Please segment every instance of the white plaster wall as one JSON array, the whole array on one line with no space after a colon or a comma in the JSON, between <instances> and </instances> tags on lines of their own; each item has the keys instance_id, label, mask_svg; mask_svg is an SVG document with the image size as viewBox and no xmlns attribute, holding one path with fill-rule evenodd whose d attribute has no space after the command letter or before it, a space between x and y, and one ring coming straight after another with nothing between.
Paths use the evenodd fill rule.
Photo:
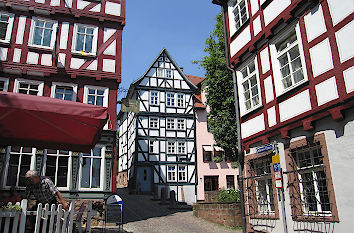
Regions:
<instances>
[{"instance_id":1,"label":"white plaster wall","mask_svg":"<svg viewBox=\"0 0 354 233\"><path fill-rule=\"evenodd\" d=\"M113 41L105 50L103 53L103 54L108 55L110 55L115 56L116 54L116 41Z\"/></svg>"},{"instance_id":2,"label":"white plaster wall","mask_svg":"<svg viewBox=\"0 0 354 233\"><path fill-rule=\"evenodd\" d=\"M330 46L328 37L326 39L311 48L310 48L309 52L310 54L313 73L314 77L315 77L333 68L333 60Z\"/></svg>"},{"instance_id":3,"label":"white plaster wall","mask_svg":"<svg viewBox=\"0 0 354 233\"><path fill-rule=\"evenodd\" d=\"M42 54L41 59L41 65L50 66L52 66L52 54Z\"/></svg>"},{"instance_id":4,"label":"white plaster wall","mask_svg":"<svg viewBox=\"0 0 354 233\"><path fill-rule=\"evenodd\" d=\"M242 138L246 138L252 135L262 131L265 129L264 114L260 114L260 115L249 120L241 124L241 128Z\"/></svg>"},{"instance_id":5,"label":"white plaster wall","mask_svg":"<svg viewBox=\"0 0 354 233\"><path fill-rule=\"evenodd\" d=\"M106 42L116 31L116 29L108 28L104 28L104 42Z\"/></svg>"},{"instance_id":6,"label":"white plaster wall","mask_svg":"<svg viewBox=\"0 0 354 233\"><path fill-rule=\"evenodd\" d=\"M347 93L349 93L353 91L354 91L354 67L352 67L348 69L343 72L345 84Z\"/></svg>"},{"instance_id":7,"label":"white plaster wall","mask_svg":"<svg viewBox=\"0 0 354 233\"><path fill-rule=\"evenodd\" d=\"M61 27L60 44L60 49L66 49L67 47L68 36L69 28L69 23L67 22L63 22Z\"/></svg>"},{"instance_id":8,"label":"white plaster wall","mask_svg":"<svg viewBox=\"0 0 354 233\"><path fill-rule=\"evenodd\" d=\"M264 79L264 85L265 93L266 103L268 103L274 99L273 85L272 76L268 76L268 77Z\"/></svg>"},{"instance_id":9,"label":"white plaster wall","mask_svg":"<svg viewBox=\"0 0 354 233\"><path fill-rule=\"evenodd\" d=\"M243 31L231 42L230 46L230 50L231 56L233 56L239 51L251 40L251 36L250 27L248 26L246 27L245 27Z\"/></svg>"},{"instance_id":10,"label":"white plaster wall","mask_svg":"<svg viewBox=\"0 0 354 233\"><path fill-rule=\"evenodd\" d=\"M341 1L335 0L327 0L329 7L329 8L333 23L335 25L341 21L346 17L352 13L354 9L354 1L352 0L339 0Z\"/></svg>"},{"instance_id":11,"label":"white plaster wall","mask_svg":"<svg viewBox=\"0 0 354 233\"><path fill-rule=\"evenodd\" d=\"M103 66L102 70L108 72L115 72L115 60L109 59L103 59Z\"/></svg>"},{"instance_id":12,"label":"white plaster wall","mask_svg":"<svg viewBox=\"0 0 354 233\"><path fill-rule=\"evenodd\" d=\"M319 5L311 10L308 14L304 16L306 31L308 42L310 42L317 37L325 32L326 32L326 28L322 9L321 5Z\"/></svg>"},{"instance_id":13,"label":"white plaster wall","mask_svg":"<svg viewBox=\"0 0 354 233\"><path fill-rule=\"evenodd\" d=\"M106 14L114 15L116 16L120 16L121 14L121 5L117 3L110 2L106 2L105 11Z\"/></svg>"},{"instance_id":14,"label":"white plaster wall","mask_svg":"<svg viewBox=\"0 0 354 233\"><path fill-rule=\"evenodd\" d=\"M84 64L85 60L83 59L75 58L71 58L71 61L70 68L74 69L78 69Z\"/></svg>"},{"instance_id":15,"label":"white plaster wall","mask_svg":"<svg viewBox=\"0 0 354 233\"><path fill-rule=\"evenodd\" d=\"M8 48L6 48L0 47L0 61L6 61L7 60L7 56Z\"/></svg>"},{"instance_id":16,"label":"white plaster wall","mask_svg":"<svg viewBox=\"0 0 354 233\"><path fill-rule=\"evenodd\" d=\"M233 35L236 31L236 29L233 10L234 9L233 6L233 1L229 1L228 4L228 10L229 22L229 26L230 36L234 36Z\"/></svg>"},{"instance_id":17,"label":"white plaster wall","mask_svg":"<svg viewBox=\"0 0 354 233\"><path fill-rule=\"evenodd\" d=\"M338 98L338 95L336 81L336 77L332 77L320 83L315 86L316 93L318 105L320 106L330 101Z\"/></svg>"},{"instance_id":18,"label":"white plaster wall","mask_svg":"<svg viewBox=\"0 0 354 233\"><path fill-rule=\"evenodd\" d=\"M51 0L50 5L53 6L60 6L60 0Z\"/></svg>"},{"instance_id":19,"label":"white plaster wall","mask_svg":"<svg viewBox=\"0 0 354 233\"><path fill-rule=\"evenodd\" d=\"M26 16L20 16L19 19L18 27L16 37L16 43L18 44L22 44L23 42L24 33L26 21Z\"/></svg>"},{"instance_id":20,"label":"white plaster wall","mask_svg":"<svg viewBox=\"0 0 354 233\"><path fill-rule=\"evenodd\" d=\"M62 53L59 53L58 62L58 67L64 67L65 66L66 54Z\"/></svg>"},{"instance_id":21,"label":"white plaster wall","mask_svg":"<svg viewBox=\"0 0 354 233\"><path fill-rule=\"evenodd\" d=\"M27 57L27 63L30 64L38 64L38 62L39 54L37 53L32 52L28 52Z\"/></svg>"},{"instance_id":22,"label":"white plaster wall","mask_svg":"<svg viewBox=\"0 0 354 233\"><path fill-rule=\"evenodd\" d=\"M354 56L354 45L353 41L354 29L354 22L352 21L346 25L338 31L335 34L338 47L339 51L339 54L341 62L348 60Z\"/></svg>"},{"instance_id":23,"label":"white plaster wall","mask_svg":"<svg viewBox=\"0 0 354 233\"><path fill-rule=\"evenodd\" d=\"M13 61L16 62L20 62L21 55L21 51L23 50L16 48L14 50Z\"/></svg>"},{"instance_id":24,"label":"white plaster wall","mask_svg":"<svg viewBox=\"0 0 354 233\"><path fill-rule=\"evenodd\" d=\"M84 8L88 5L90 4L90 2L81 0L77 0L77 9L81 9L80 10Z\"/></svg>"},{"instance_id":25,"label":"white plaster wall","mask_svg":"<svg viewBox=\"0 0 354 233\"><path fill-rule=\"evenodd\" d=\"M97 59L93 61L86 69L91 70L97 70L97 66L98 62L97 64Z\"/></svg>"},{"instance_id":26,"label":"white plaster wall","mask_svg":"<svg viewBox=\"0 0 354 233\"><path fill-rule=\"evenodd\" d=\"M301 114L307 111L311 110L311 105L310 101L309 90L306 90L302 92L280 103L279 106L280 121L282 122L292 118Z\"/></svg>"},{"instance_id":27,"label":"white plaster wall","mask_svg":"<svg viewBox=\"0 0 354 233\"><path fill-rule=\"evenodd\" d=\"M272 107L268 109L267 108L268 122L269 127L271 127L275 125L276 125L276 113L274 105L273 107Z\"/></svg>"},{"instance_id":28,"label":"white plaster wall","mask_svg":"<svg viewBox=\"0 0 354 233\"><path fill-rule=\"evenodd\" d=\"M279 15L291 4L291 0L274 0L263 10L265 25L267 25L271 22Z\"/></svg>"},{"instance_id":29,"label":"white plaster wall","mask_svg":"<svg viewBox=\"0 0 354 233\"><path fill-rule=\"evenodd\" d=\"M253 16L259 9L259 7L258 0L250 0L251 8L251 12ZM247 5L247 2L246 3Z\"/></svg>"},{"instance_id":30,"label":"white plaster wall","mask_svg":"<svg viewBox=\"0 0 354 233\"><path fill-rule=\"evenodd\" d=\"M268 47L267 47L261 51L260 54L262 70L263 74L267 72L268 70L269 72L270 67L269 54Z\"/></svg>"},{"instance_id":31,"label":"white plaster wall","mask_svg":"<svg viewBox=\"0 0 354 233\"><path fill-rule=\"evenodd\" d=\"M94 12L100 12L101 10L101 4L97 4L96 6L89 10L89 11Z\"/></svg>"},{"instance_id":32,"label":"white plaster wall","mask_svg":"<svg viewBox=\"0 0 354 233\"><path fill-rule=\"evenodd\" d=\"M253 22L253 24L254 36L255 36L260 32L261 32L262 29L261 24L260 16L257 16Z\"/></svg>"}]
</instances>

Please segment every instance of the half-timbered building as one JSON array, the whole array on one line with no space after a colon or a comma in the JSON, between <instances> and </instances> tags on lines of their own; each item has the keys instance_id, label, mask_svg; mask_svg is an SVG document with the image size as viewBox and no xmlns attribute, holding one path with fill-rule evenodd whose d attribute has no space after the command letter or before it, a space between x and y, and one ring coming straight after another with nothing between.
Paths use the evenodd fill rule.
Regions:
<instances>
[{"instance_id":1,"label":"half-timbered building","mask_svg":"<svg viewBox=\"0 0 354 233\"><path fill-rule=\"evenodd\" d=\"M190 203L196 202L196 183L195 126L193 102L193 94L196 89L170 55L167 50L163 49L142 77L131 84L126 98L140 101L140 113L125 112L119 113L119 155L118 170L120 183L126 183L130 189L140 193L158 192L161 196L161 189L165 188L168 192L174 190L179 201Z\"/></svg>"},{"instance_id":2,"label":"half-timbered building","mask_svg":"<svg viewBox=\"0 0 354 233\"><path fill-rule=\"evenodd\" d=\"M354 106L353 94L354 86L354 48L351 39L354 32L353 14L354 4L353 0L228 0L214 0L213 2L222 6L229 67L234 70L237 82L241 121L242 143L244 151L244 166L245 206L247 221L247 232L348 232L352 227L352 211L354 204L351 200L354 188L350 177L354 166L353 154ZM260 147L273 142L276 150L266 150L273 147ZM282 209L281 194L283 190L286 198ZM277 173L280 165L283 174ZM275 179L282 180L283 189L280 182Z\"/></svg>"},{"instance_id":3,"label":"half-timbered building","mask_svg":"<svg viewBox=\"0 0 354 233\"><path fill-rule=\"evenodd\" d=\"M103 198L105 195L116 191L116 107L117 89L121 79L122 30L125 24L125 0L86 1L82 0L33 0L29 1L15 0L0 0L0 91L5 91L56 98L107 107L109 114L109 119L103 131L100 141L90 153L83 153L74 151L54 150L13 146L4 147L0 149L0 188L7 191L12 185L22 190L25 185L25 172L30 169L37 170L43 175L50 177L65 197L74 198Z\"/></svg>"}]
</instances>

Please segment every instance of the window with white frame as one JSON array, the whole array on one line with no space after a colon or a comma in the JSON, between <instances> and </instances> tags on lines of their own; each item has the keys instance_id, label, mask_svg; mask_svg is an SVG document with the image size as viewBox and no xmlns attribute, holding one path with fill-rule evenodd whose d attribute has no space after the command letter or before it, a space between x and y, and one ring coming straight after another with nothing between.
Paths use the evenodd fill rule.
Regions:
<instances>
[{"instance_id":1,"label":"window with white frame","mask_svg":"<svg viewBox=\"0 0 354 233\"><path fill-rule=\"evenodd\" d=\"M157 153L158 151L158 141L154 140L150 140L149 143L149 152L152 153Z\"/></svg>"},{"instance_id":2,"label":"window with white frame","mask_svg":"<svg viewBox=\"0 0 354 233\"><path fill-rule=\"evenodd\" d=\"M150 122L150 128L153 129L157 129L159 126L159 118L155 117L151 117L149 118Z\"/></svg>"},{"instance_id":3,"label":"window with white frame","mask_svg":"<svg viewBox=\"0 0 354 233\"><path fill-rule=\"evenodd\" d=\"M174 107L175 105L175 94L173 93L166 93L166 106L170 107Z\"/></svg>"},{"instance_id":4,"label":"window with white frame","mask_svg":"<svg viewBox=\"0 0 354 233\"><path fill-rule=\"evenodd\" d=\"M74 51L79 52L92 53L96 53L97 41L98 28L93 26L83 25L79 24L75 24L74 31Z\"/></svg>"},{"instance_id":5,"label":"window with white frame","mask_svg":"<svg viewBox=\"0 0 354 233\"><path fill-rule=\"evenodd\" d=\"M100 106L108 107L108 88L99 87L89 86L85 86L84 91L85 94L84 98L84 102L88 104Z\"/></svg>"},{"instance_id":6,"label":"window with white frame","mask_svg":"<svg viewBox=\"0 0 354 233\"><path fill-rule=\"evenodd\" d=\"M49 177L58 188L68 188L69 166L70 153L69 151L59 150L55 150L47 149L46 152L45 172L45 176Z\"/></svg>"},{"instance_id":7,"label":"window with white frame","mask_svg":"<svg viewBox=\"0 0 354 233\"><path fill-rule=\"evenodd\" d=\"M164 77L164 69L162 68L157 68L157 77Z\"/></svg>"},{"instance_id":8,"label":"window with white frame","mask_svg":"<svg viewBox=\"0 0 354 233\"><path fill-rule=\"evenodd\" d=\"M303 68L303 64L300 52L298 37L295 29L285 35L281 40L274 43L276 52L277 66L279 73L281 84L282 90L286 90L300 83L305 80L304 72Z\"/></svg>"},{"instance_id":9,"label":"window with white frame","mask_svg":"<svg viewBox=\"0 0 354 233\"><path fill-rule=\"evenodd\" d=\"M185 154L186 152L186 142L178 142L177 144L177 148L178 154Z\"/></svg>"},{"instance_id":10,"label":"window with white frame","mask_svg":"<svg viewBox=\"0 0 354 233\"><path fill-rule=\"evenodd\" d=\"M150 94L150 105L159 105L159 92L155 91L151 91Z\"/></svg>"},{"instance_id":11,"label":"window with white frame","mask_svg":"<svg viewBox=\"0 0 354 233\"><path fill-rule=\"evenodd\" d=\"M184 94L180 93L178 93L177 96L177 107L184 107Z\"/></svg>"},{"instance_id":12,"label":"window with white frame","mask_svg":"<svg viewBox=\"0 0 354 233\"><path fill-rule=\"evenodd\" d=\"M252 60L249 64L244 67L240 72L241 72L243 78L242 85L243 90L244 104L246 111L253 109L261 104L260 100L260 96L259 93L260 93L258 80L256 68L254 60Z\"/></svg>"},{"instance_id":13,"label":"window with white frame","mask_svg":"<svg viewBox=\"0 0 354 233\"><path fill-rule=\"evenodd\" d=\"M0 41L6 42L10 42L12 28L14 19L14 15L12 14L0 12Z\"/></svg>"},{"instance_id":14,"label":"window with white frame","mask_svg":"<svg viewBox=\"0 0 354 233\"><path fill-rule=\"evenodd\" d=\"M6 186L10 186L25 187L26 185L26 180L25 176L26 172L32 168L31 165L34 153L32 148L28 147L24 147L12 146L13 147L9 147L9 159L6 177L5 176L6 181L6 183L5 181Z\"/></svg>"},{"instance_id":15,"label":"window with white frame","mask_svg":"<svg viewBox=\"0 0 354 233\"><path fill-rule=\"evenodd\" d=\"M173 142L169 141L167 144L167 153L170 154L175 154L176 151L175 144L176 146L175 142Z\"/></svg>"},{"instance_id":16,"label":"window with white frame","mask_svg":"<svg viewBox=\"0 0 354 233\"><path fill-rule=\"evenodd\" d=\"M56 34L57 22L50 20L37 18L33 18L32 25L31 37L30 44L35 46L46 47L54 47L55 40Z\"/></svg>"},{"instance_id":17,"label":"window with white frame","mask_svg":"<svg viewBox=\"0 0 354 233\"><path fill-rule=\"evenodd\" d=\"M18 93L27 94L33 95L42 96L43 92L44 83L41 81L30 80L20 79L16 79L15 82L14 92Z\"/></svg>"},{"instance_id":18,"label":"window with white frame","mask_svg":"<svg viewBox=\"0 0 354 233\"><path fill-rule=\"evenodd\" d=\"M102 167L104 158L104 148L99 146L97 146L89 153L82 153L81 170L81 179L80 186L81 188L98 189L102 187L101 178L103 174L101 167Z\"/></svg>"},{"instance_id":19,"label":"window with white frame","mask_svg":"<svg viewBox=\"0 0 354 233\"><path fill-rule=\"evenodd\" d=\"M234 0L234 11L233 9L235 24L236 30L237 30L247 21L249 16L248 17L247 2L246 0Z\"/></svg>"},{"instance_id":20,"label":"window with white frame","mask_svg":"<svg viewBox=\"0 0 354 233\"><path fill-rule=\"evenodd\" d=\"M168 165L167 168L167 181L170 182L175 182L176 180L176 165Z\"/></svg>"},{"instance_id":21,"label":"window with white frame","mask_svg":"<svg viewBox=\"0 0 354 233\"><path fill-rule=\"evenodd\" d=\"M270 154L261 158L254 159L250 162L252 171L253 171L256 177L255 179L256 191L256 197L258 208L258 214L266 214L272 212L274 212L275 208L274 204L273 187L271 169L272 160Z\"/></svg>"},{"instance_id":22,"label":"window with white frame","mask_svg":"<svg viewBox=\"0 0 354 233\"><path fill-rule=\"evenodd\" d=\"M180 130L185 130L185 119L177 119L177 129Z\"/></svg>"},{"instance_id":23,"label":"window with white frame","mask_svg":"<svg viewBox=\"0 0 354 233\"><path fill-rule=\"evenodd\" d=\"M54 98L65 100L74 101L76 101L77 85L75 84L57 83L53 82L52 85L52 92L51 96Z\"/></svg>"},{"instance_id":24,"label":"window with white frame","mask_svg":"<svg viewBox=\"0 0 354 233\"><path fill-rule=\"evenodd\" d=\"M166 76L165 74L166 78L172 78L172 70L170 69L166 69L165 72Z\"/></svg>"},{"instance_id":25,"label":"window with white frame","mask_svg":"<svg viewBox=\"0 0 354 233\"><path fill-rule=\"evenodd\" d=\"M9 83L8 79L4 78L1 78L0 76L0 91L8 91L8 83Z\"/></svg>"},{"instance_id":26,"label":"window with white frame","mask_svg":"<svg viewBox=\"0 0 354 233\"><path fill-rule=\"evenodd\" d=\"M173 130L175 129L175 119L169 118L167 118L166 121L167 121L166 125L166 129Z\"/></svg>"},{"instance_id":27,"label":"window with white frame","mask_svg":"<svg viewBox=\"0 0 354 233\"><path fill-rule=\"evenodd\" d=\"M178 165L178 181L182 182L186 182L187 181L186 170L186 165Z\"/></svg>"}]
</instances>

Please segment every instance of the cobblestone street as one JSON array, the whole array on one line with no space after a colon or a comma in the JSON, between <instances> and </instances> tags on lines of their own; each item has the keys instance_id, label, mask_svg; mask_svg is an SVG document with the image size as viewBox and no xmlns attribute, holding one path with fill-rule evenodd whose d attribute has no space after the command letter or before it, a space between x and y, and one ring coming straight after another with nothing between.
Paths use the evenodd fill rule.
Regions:
<instances>
[{"instance_id":1,"label":"cobblestone street","mask_svg":"<svg viewBox=\"0 0 354 233\"><path fill-rule=\"evenodd\" d=\"M125 232L140 233L214 233L222 233L241 232L241 230L236 230L208 222L193 216L193 212L191 210L181 211L172 210L168 209L166 205L160 205L158 201L152 201L151 196L139 195L128 195L125 190L119 190L118 195L124 200L124 222L125 220L124 228ZM117 232L116 228L105 232ZM101 232L99 229L93 232Z\"/></svg>"}]
</instances>

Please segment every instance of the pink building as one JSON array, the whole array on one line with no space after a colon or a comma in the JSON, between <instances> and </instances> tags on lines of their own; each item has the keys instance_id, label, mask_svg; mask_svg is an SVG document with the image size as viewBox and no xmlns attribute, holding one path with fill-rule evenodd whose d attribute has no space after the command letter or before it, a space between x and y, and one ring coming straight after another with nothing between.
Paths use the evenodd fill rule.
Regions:
<instances>
[{"instance_id":1,"label":"pink building","mask_svg":"<svg viewBox=\"0 0 354 233\"><path fill-rule=\"evenodd\" d=\"M197 176L198 180L197 185L197 201L209 201L211 196L215 195L219 189L235 188L237 185L237 178L238 170L233 168L230 162L225 155L223 150L219 147L215 146L216 142L214 140L213 136L210 131L209 133L207 121L208 106L206 106L206 97L205 92L201 90L202 84L205 78L190 75L186 75L192 83L198 87L198 89L195 93L194 98L194 103L196 123L196 137L197 159Z\"/></svg>"}]
</instances>

